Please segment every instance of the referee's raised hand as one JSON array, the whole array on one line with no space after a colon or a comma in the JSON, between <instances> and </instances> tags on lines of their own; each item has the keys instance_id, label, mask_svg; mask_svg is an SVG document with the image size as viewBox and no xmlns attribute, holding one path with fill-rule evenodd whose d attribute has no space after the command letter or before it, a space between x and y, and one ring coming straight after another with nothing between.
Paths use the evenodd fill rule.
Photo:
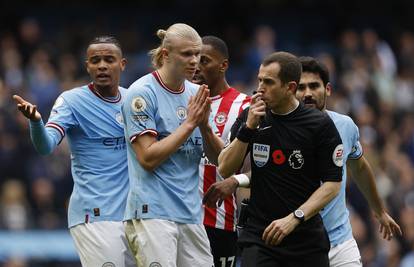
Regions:
<instances>
[{"instance_id":1,"label":"referee's raised hand","mask_svg":"<svg viewBox=\"0 0 414 267\"><path fill-rule=\"evenodd\" d=\"M41 119L41 115L37 110L37 106L32 104L21 97L17 95L13 95L13 98L17 104L17 107L18 109L24 116L32 121L40 121Z\"/></svg>"},{"instance_id":2,"label":"referee's raised hand","mask_svg":"<svg viewBox=\"0 0 414 267\"><path fill-rule=\"evenodd\" d=\"M265 116L265 112L266 106L265 102L261 99L262 93L257 93L252 96L251 103L250 108L249 106L249 111L246 123L246 126L251 129L256 129L259 125L261 117Z\"/></svg>"}]
</instances>

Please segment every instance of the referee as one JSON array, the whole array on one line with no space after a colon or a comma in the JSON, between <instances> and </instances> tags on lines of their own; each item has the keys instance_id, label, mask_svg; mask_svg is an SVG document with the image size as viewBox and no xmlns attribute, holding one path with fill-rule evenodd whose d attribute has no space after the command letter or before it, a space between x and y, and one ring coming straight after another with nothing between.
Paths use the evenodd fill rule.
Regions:
<instances>
[{"instance_id":1,"label":"referee","mask_svg":"<svg viewBox=\"0 0 414 267\"><path fill-rule=\"evenodd\" d=\"M315 109L307 108L294 97L301 75L301 65L297 57L285 52L277 52L266 57L260 67L258 76L259 86L257 92L252 98L252 105L241 114L232 129L232 135L236 137L222 152L219 157L219 172L224 177L229 177L239 168L246 154L250 151L251 169L251 197L249 207L249 216L246 226L239 239L239 244L242 248L242 267L255 266L259 267L276 266L290 267L307 266L328 267L329 240L318 212L339 192L343 162L342 156L343 150L342 142L333 122L328 115Z\"/></svg>"}]
</instances>

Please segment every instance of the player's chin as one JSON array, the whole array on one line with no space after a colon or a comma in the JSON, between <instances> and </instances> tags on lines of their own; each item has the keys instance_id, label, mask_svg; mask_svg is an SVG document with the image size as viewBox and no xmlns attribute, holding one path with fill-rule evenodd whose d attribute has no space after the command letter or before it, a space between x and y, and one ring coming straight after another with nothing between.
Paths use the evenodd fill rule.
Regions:
<instances>
[{"instance_id":1,"label":"player's chin","mask_svg":"<svg viewBox=\"0 0 414 267\"><path fill-rule=\"evenodd\" d=\"M185 74L185 78L190 81L193 81L194 80L195 70L194 72L190 71L186 71Z\"/></svg>"},{"instance_id":2,"label":"player's chin","mask_svg":"<svg viewBox=\"0 0 414 267\"><path fill-rule=\"evenodd\" d=\"M103 81L98 79L94 81L94 84L99 87L110 87L112 85L112 81L111 80L107 80Z\"/></svg>"},{"instance_id":3,"label":"player's chin","mask_svg":"<svg viewBox=\"0 0 414 267\"><path fill-rule=\"evenodd\" d=\"M304 103L305 106L311 108L317 108L316 104L312 103Z\"/></svg>"},{"instance_id":4,"label":"player's chin","mask_svg":"<svg viewBox=\"0 0 414 267\"><path fill-rule=\"evenodd\" d=\"M93 82L98 83L108 83L112 82L112 76L110 75L99 75L95 76L94 80L96 80Z\"/></svg>"}]
</instances>

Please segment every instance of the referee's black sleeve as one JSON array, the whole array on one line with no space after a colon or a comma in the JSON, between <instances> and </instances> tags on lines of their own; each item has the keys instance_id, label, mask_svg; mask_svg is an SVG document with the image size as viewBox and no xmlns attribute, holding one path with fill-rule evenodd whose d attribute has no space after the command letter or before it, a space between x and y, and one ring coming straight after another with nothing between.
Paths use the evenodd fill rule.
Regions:
<instances>
[{"instance_id":1,"label":"referee's black sleeve","mask_svg":"<svg viewBox=\"0 0 414 267\"><path fill-rule=\"evenodd\" d=\"M345 163L343 157L343 146L341 138L335 126L333 121L330 119L329 115L325 114L323 126L319 132L316 137L317 151L317 163L319 172L319 176L322 181L342 181L342 167Z\"/></svg>"},{"instance_id":2,"label":"referee's black sleeve","mask_svg":"<svg viewBox=\"0 0 414 267\"><path fill-rule=\"evenodd\" d=\"M248 113L249 109L249 107L248 107L241 112L236 120L232 126L230 132L230 142L231 142L235 139L240 128L247 120Z\"/></svg>"}]
</instances>

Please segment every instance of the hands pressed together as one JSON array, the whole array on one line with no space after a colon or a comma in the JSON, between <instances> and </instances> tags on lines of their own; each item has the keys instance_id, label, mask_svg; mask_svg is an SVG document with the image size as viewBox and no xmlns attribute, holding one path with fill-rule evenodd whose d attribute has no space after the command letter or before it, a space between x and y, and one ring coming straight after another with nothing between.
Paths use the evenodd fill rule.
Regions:
<instances>
[{"instance_id":1,"label":"hands pressed together","mask_svg":"<svg viewBox=\"0 0 414 267\"><path fill-rule=\"evenodd\" d=\"M196 128L197 126L202 127L208 127L210 113L211 107L211 100L209 97L210 91L207 85L201 85L195 96L191 96L188 104L187 117L187 122L192 126L190 127Z\"/></svg>"}]
</instances>

